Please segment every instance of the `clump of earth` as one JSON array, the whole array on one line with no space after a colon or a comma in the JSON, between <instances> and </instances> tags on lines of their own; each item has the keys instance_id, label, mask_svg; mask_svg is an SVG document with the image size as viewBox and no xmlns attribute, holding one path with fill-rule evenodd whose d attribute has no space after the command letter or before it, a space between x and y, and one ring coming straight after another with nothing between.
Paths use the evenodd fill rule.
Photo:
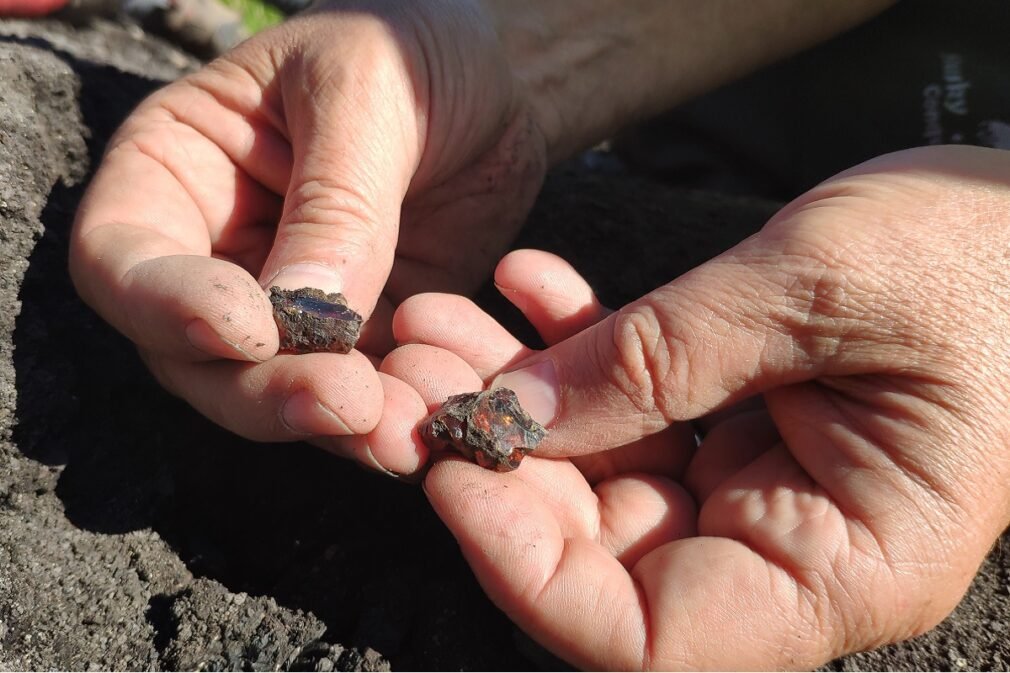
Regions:
<instances>
[{"instance_id":1,"label":"clump of earth","mask_svg":"<svg viewBox=\"0 0 1010 673\"><path fill-rule=\"evenodd\" d=\"M490 604L418 487L372 474L305 444L253 444L219 429L155 385L129 344L78 301L66 273L68 231L76 204L110 134L144 94L200 64L181 52L132 28L101 22L85 25L0 20L0 396L0 669L193 669L214 670L565 669ZM594 155L553 172L518 245L560 252L589 278L605 303L618 306L724 250L760 227L776 204L680 190L631 175L613 159ZM827 669L1010 669L1010 565L1003 540L987 558L963 603L945 623L919 639L834 661ZM477 299L533 345L533 332L489 286Z\"/></svg>"}]
</instances>

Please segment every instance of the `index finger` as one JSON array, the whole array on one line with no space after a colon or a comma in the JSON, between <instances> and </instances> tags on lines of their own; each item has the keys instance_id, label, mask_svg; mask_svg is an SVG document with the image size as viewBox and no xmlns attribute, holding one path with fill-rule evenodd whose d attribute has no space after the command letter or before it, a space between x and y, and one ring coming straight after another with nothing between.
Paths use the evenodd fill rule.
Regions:
<instances>
[{"instance_id":1,"label":"index finger","mask_svg":"<svg viewBox=\"0 0 1010 673\"><path fill-rule=\"evenodd\" d=\"M269 357L277 350L277 336L266 297L249 271L261 266L281 204L274 192L286 181L283 166L291 166L286 142L249 101L258 84L240 68L224 65L169 86L142 104L115 137L79 208L71 241L70 268L79 293L108 321L142 347L183 360L223 357L256 361ZM231 264L212 255L239 262Z\"/></svg>"}]
</instances>

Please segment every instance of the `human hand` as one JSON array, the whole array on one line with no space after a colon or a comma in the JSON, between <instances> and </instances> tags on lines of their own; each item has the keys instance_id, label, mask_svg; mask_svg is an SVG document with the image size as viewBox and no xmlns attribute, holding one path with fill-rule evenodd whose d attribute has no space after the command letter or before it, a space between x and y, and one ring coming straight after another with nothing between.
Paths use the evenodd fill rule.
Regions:
<instances>
[{"instance_id":1,"label":"human hand","mask_svg":"<svg viewBox=\"0 0 1010 673\"><path fill-rule=\"evenodd\" d=\"M475 289L513 238L535 195L547 164L605 137L615 129L837 33L882 9L890 0L836 1L814 11L803 1L759 3L742 11L737 3L630 3L604 0L516 2L512 0L436 0L420 3L379 0L332 0L318 9L253 38L200 72L167 87L143 103L115 136L82 204L71 244L71 271L82 298L135 343L159 380L214 421L246 437L261 440L309 439L375 467L406 475L424 464L427 450L418 442L376 460L367 447L383 443L375 434L384 405L405 411L413 401L407 387L375 373L364 354L379 356L393 345L387 325L395 303L421 290L465 292ZM278 340L260 284L342 291L354 309L368 318L358 350L347 355L275 356Z\"/></svg>"},{"instance_id":2,"label":"human hand","mask_svg":"<svg viewBox=\"0 0 1010 673\"><path fill-rule=\"evenodd\" d=\"M782 210L758 235L609 317L573 271L541 253L515 253L500 266L495 280L536 325L551 348L532 354L465 300L434 295L415 297L401 306L393 322L399 340L413 343L389 354L381 369L410 383L428 406L491 382L515 388L524 406L552 428L545 442L512 474L491 473L458 458L436 462L425 479L426 492L490 596L522 628L572 664L595 668L809 668L842 654L910 637L931 628L956 605L995 538L1010 520L1008 421L1010 358L1007 347L1010 219L1010 156L1004 151L953 147L905 152L876 159L824 183ZM699 447L685 421L707 417Z\"/></svg>"},{"instance_id":3,"label":"human hand","mask_svg":"<svg viewBox=\"0 0 1010 673\"><path fill-rule=\"evenodd\" d=\"M145 101L116 134L81 206L73 236L70 265L79 293L108 321L135 342L158 380L214 421L248 438L272 441L358 435L376 431L383 404L397 406L407 387L374 371L373 363L393 345L389 324L394 306L416 291L435 290L465 293L477 288L516 233L539 188L545 168L544 142L508 67L490 21L475 3L392 3L336 2L260 35L196 73L168 86ZM369 318L357 350L347 354L277 355L277 332L263 288L274 285L342 291L353 308ZM379 464L353 441L334 444L335 450L356 453L365 464L408 473L424 461L424 446L404 447Z\"/></svg>"}]
</instances>

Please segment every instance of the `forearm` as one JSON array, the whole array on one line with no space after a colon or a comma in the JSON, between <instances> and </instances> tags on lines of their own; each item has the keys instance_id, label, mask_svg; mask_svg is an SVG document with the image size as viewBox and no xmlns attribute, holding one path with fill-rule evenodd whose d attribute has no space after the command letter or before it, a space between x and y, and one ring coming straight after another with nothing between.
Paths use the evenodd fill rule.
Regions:
<instances>
[{"instance_id":1,"label":"forearm","mask_svg":"<svg viewBox=\"0 0 1010 673\"><path fill-rule=\"evenodd\" d=\"M486 0L518 78L528 89L538 121L547 137L549 154L552 162L603 139L616 130L820 42L854 26L892 4L891 0Z\"/></svg>"}]
</instances>

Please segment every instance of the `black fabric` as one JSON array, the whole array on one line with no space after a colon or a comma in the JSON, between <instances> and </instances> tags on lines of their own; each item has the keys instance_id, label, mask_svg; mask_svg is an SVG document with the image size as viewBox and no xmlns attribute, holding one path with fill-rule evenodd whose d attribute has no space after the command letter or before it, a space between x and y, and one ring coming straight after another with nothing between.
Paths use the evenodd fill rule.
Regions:
<instances>
[{"instance_id":1,"label":"black fabric","mask_svg":"<svg viewBox=\"0 0 1010 673\"><path fill-rule=\"evenodd\" d=\"M788 199L835 173L879 154L920 145L960 143L1010 149L1010 3L996 0L905 0L871 21L835 39L681 107L616 139L617 154L633 165L685 186Z\"/></svg>"}]
</instances>

